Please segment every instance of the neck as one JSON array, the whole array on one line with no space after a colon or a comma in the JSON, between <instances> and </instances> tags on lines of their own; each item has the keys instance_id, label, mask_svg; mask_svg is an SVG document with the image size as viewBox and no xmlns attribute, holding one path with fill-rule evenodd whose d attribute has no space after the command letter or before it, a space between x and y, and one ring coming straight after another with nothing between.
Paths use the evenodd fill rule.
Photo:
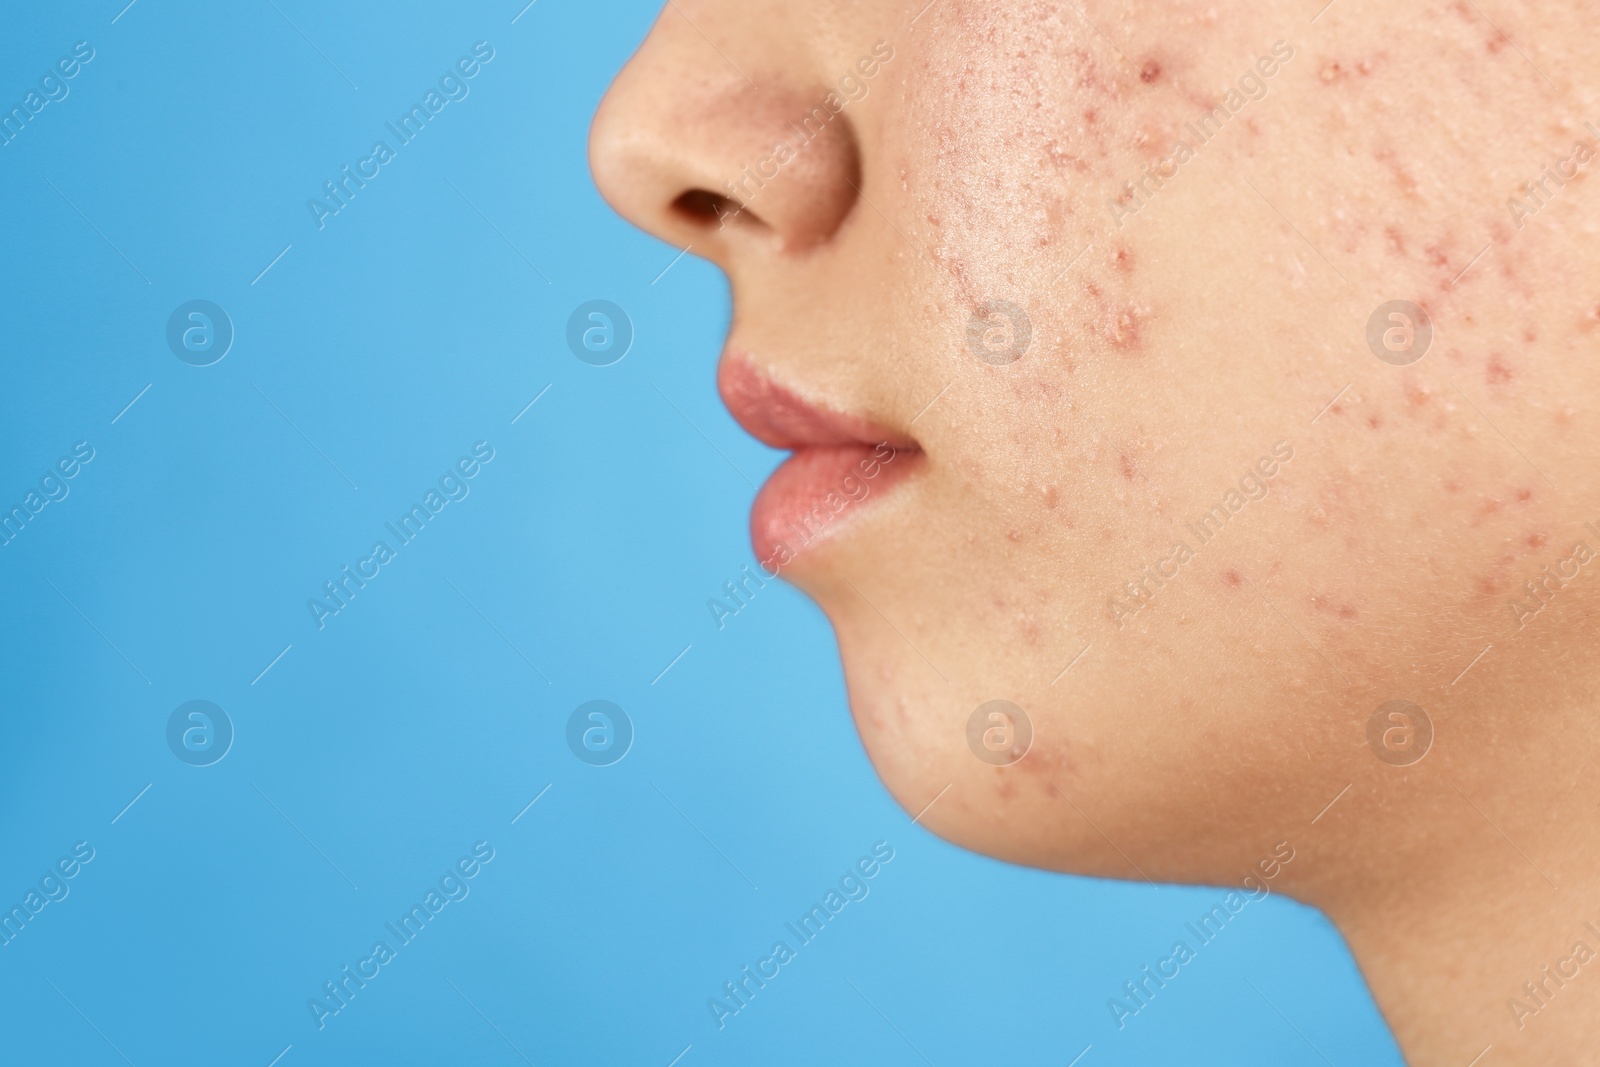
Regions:
<instances>
[{"instance_id":1,"label":"neck","mask_svg":"<svg viewBox=\"0 0 1600 1067\"><path fill-rule=\"evenodd\" d=\"M1369 790L1341 814L1366 840L1382 839L1387 862L1307 893L1343 931L1411 1066L1562 1067L1600 1062L1600 838L1595 819L1600 800L1600 759L1588 762L1595 749L1588 739L1573 738L1535 769L1510 755L1489 767L1454 765L1443 759L1406 770L1406 777Z\"/></svg>"}]
</instances>

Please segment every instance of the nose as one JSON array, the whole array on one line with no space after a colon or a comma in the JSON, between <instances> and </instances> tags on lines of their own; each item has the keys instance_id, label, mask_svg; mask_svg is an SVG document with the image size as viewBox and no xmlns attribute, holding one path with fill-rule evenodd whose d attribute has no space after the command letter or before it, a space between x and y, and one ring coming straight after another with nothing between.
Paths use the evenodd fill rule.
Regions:
<instances>
[{"instance_id":1,"label":"nose","mask_svg":"<svg viewBox=\"0 0 1600 1067\"><path fill-rule=\"evenodd\" d=\"M617 78L599 108L590 134L589 159L598 189L620 214L650 233L730 268L743 255L783 256L807 252L831 239L854 209L862 174L858 140L826 78L815 76L820 65L804 48L801 26L785 26L787 5L750 5L729 0L671 0L640 49Z\"/></svg>"}]
</instances>

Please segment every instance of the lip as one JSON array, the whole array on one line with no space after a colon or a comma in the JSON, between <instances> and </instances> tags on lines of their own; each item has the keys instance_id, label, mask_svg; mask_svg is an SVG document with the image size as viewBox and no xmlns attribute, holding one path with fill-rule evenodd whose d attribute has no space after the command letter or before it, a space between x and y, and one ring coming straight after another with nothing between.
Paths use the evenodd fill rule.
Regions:
<instances>
[{"instance_id":1,"label":"lip","mask_svg":"<svg viewBox=\"0 0 1600 1067\"><path fill-rule=\"evenodd\" d=\"M848 415L815 404L761 373L742 356L730 355L719 366L718 385L726 406L743 428L768 446L790 450L794 453L776 469L758 494L750 515L751 542L758 561L768 572L784 567L820 537L827 537L911 472L922 451L914 439L861 417Z\"/></svg>"}]
</instances>

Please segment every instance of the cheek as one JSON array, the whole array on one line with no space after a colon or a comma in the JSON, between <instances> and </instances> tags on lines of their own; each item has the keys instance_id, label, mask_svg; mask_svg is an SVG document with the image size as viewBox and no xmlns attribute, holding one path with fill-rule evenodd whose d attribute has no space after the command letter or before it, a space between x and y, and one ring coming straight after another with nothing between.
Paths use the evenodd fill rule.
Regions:
<instances>
[{"instance_id":1,"label":"cheek","mask_svg":"<svg viewBox=\"0 0 1600 1067\"><path fill-rule=\"evenodd\" d=\"M998 5L952 0L936 9L939 43L908 63L902 117L890 130L888 152L910 204L907 221L912 242L925 247L955 316L996 298L1025 304L1037 323L1086 338L1096 347L1128 352L1138 348L1145 309L1128 284L1136 262L1118 236L1111 201L1125 195L1125 186L1171 157L1185 120L1212 104L1213 87L1239 76L1224 63L1199 67L1194 56L1237 55L1241 66L1267 45L1251 18L1218 19L1214 4L1165 4L1158 17L1088 12L1097 24L1121 24L1116 45L1106 40L1070 6L1033 1ZM1178 53L1138 46L1169 39L1174 25L1182 26L1191 46ZM1055 309L1055 323L1039 322L1042 306ZM1074 259L1093 245L1084 261Z\"/></svg>"}]
</instances>

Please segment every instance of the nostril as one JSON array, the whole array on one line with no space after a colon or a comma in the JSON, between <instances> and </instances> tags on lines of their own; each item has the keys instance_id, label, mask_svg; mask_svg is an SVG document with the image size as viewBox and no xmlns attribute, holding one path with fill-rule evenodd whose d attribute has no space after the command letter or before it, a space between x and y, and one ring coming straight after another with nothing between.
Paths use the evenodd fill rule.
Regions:
<instances>
[{"instance_id":1,"label":"nostril","mask_svg":"<svg viewBox=\"0 0 1600 1067\"><path fill-rule=\"evenodd\" d=\"M715 223L719 227L735 221L765 225L754 213L730 198L708 190L697 188L681 193L671 205L673 211L681 217L696 225L705 226Z\"/></svg>"}]
</instances>

